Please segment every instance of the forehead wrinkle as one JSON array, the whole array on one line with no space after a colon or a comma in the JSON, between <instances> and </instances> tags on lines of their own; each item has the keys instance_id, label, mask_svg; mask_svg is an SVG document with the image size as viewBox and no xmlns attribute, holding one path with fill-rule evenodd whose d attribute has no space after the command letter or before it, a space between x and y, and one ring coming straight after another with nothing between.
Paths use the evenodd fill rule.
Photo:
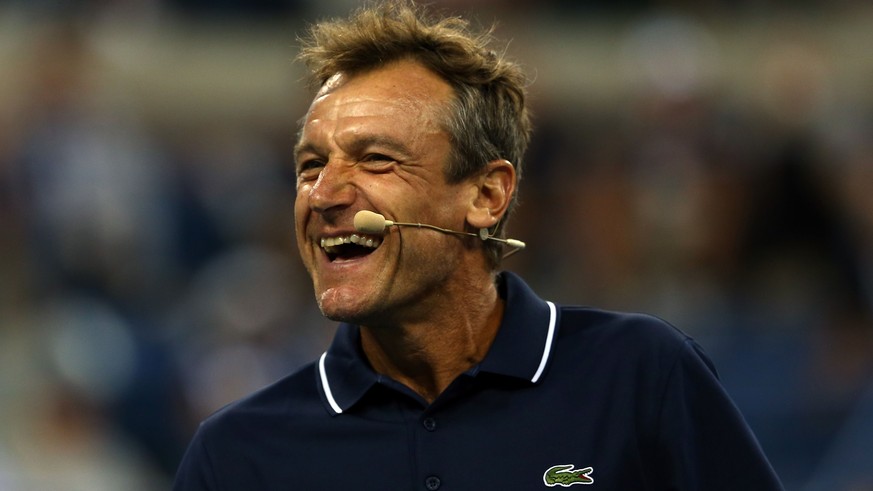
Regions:
<instances>
[{"instance_id":1,"label":"forehead wrinkle","mask_svg":"<svg viewBox=\"0 0 873 491\"><path fill-rule=\"evenodd\" d=\"M330 137L340 151L351 156L358 156L369 149L379 150L394 154L401 159L409 157L411 152L410 145L406 142L414 142L414 138L406 138L406 135L392 135L379 132L371 132L367 125L354 125L344 128L337 129ZM317 137L299 140L294 149L295 159L299 159L300 155L310 153L327 157L332 153L329 147L323 146ZM324 130L319 129L321 120L313 120L314 125L309 127L317 133Z\"/></svg>"},{"instance_id":2,"label":"forehead wrinkle","mask_svg":"<svg viewBox=\"0 0 873 491\"><path fill-rule=\"evenodd\" d=\"M329 106L307 125L316 141L319 137L319 133L330 138L336 145L350 153L363 150L366 146L383 146L393 150L408 153L417 141L429 135L441 133L443 129L435 117L433 107L422 100L405 96L395 99L385 99L369 96L338 100L336 104Z\"/></svg>"}]
</instances>

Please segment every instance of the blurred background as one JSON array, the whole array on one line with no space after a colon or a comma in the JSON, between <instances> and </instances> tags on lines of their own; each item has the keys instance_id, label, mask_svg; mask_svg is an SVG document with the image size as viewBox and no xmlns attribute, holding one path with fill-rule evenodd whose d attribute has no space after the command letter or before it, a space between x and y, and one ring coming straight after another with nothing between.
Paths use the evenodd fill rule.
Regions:
<instances>
[{"instance_id":1,"label":"blurred background","mask_svg":"<svg viewBox=\"0 0 873 491\"><path fill-rule=\"evenodd\" d=\"M228 402L276 379L321 354L332 336L333 324L320 317L294 245L292 206L294 195L292 151L297 123L311 100L302 67L293 62L298 36L311 20L345 14L358 3L350 0L0 0L0 490L165 490L197 422ZM468 12L483 25L499 20L498 37L511 40L508 52L534 75L531 95L537 130L526 164L520 208L509 229L529 247L506 262L547 299L659 314L698 339L718 365L722 379L752 426L789 490L873 491L873 83L873 5L863 0L674 0L443 0L442 8Z\"/></svg>"}]
</instances>

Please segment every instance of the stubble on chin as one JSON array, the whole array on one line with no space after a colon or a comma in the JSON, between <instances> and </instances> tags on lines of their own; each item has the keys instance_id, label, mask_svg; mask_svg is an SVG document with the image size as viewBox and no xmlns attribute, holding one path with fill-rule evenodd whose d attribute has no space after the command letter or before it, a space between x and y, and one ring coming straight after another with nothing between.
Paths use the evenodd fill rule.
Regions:
<instances>
[{"instance_id":1,"label":"stubble on chin","mask_svg":"<svg viewBox=\"0 0 873 491\"><path fill-rule=\"evenodd\" d=\"M316 294L316 298L318 306L323 316L333 321L358 324L368 317L368 312L364 305L361 305L361 294L356 295L353 292L345 291L341 288L329 288L322 292Z\"/></svg>"}]
</instances>

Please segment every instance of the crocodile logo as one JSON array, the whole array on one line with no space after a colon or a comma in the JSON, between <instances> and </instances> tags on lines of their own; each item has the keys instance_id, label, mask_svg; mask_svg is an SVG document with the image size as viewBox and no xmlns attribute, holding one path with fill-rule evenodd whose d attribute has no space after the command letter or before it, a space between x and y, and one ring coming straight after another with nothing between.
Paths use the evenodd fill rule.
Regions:
<instances>
[{"instance_id":1,"label":"crocodile logo","mask_svg":"<svg viewBox=\"0 0 873 491\"><path fill-rule=\"evenodd\" d=\"M543 475L543 480L546 486L551 487L559 486L564 487L568 487L577 484L587 485L594 483L594 479L590 475L593 471L593 467L587 467L583 469L574 469L574 464L566 464L564 465L556 465L549 468Z\"/></svg>"}]
</instances>

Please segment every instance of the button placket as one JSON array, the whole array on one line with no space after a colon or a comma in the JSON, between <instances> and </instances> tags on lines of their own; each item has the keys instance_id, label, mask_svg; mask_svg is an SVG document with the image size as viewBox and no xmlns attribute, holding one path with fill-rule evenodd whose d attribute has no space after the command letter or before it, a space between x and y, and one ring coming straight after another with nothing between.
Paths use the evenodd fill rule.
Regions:
<instances>
[{"instance_id":1,"label":"button placket","mask_svg":"<svg viewBox=\"0 0 873 491\"><path fill-rule=\"evenodd\" d=\"M426 413L420 415L419 424L425 430L419 441L421 446L423 460L422 461L423 467L429 468L422 474L424 488L429 491L435 491L441 489L443 482L439 474L439 463L432 461L428 457L433 449L432 446L436 444L438 439L436 432L439 426L437 419L434 415ZM421 429L418 433L421 434Z\"/></svg>"}]
</instances>

